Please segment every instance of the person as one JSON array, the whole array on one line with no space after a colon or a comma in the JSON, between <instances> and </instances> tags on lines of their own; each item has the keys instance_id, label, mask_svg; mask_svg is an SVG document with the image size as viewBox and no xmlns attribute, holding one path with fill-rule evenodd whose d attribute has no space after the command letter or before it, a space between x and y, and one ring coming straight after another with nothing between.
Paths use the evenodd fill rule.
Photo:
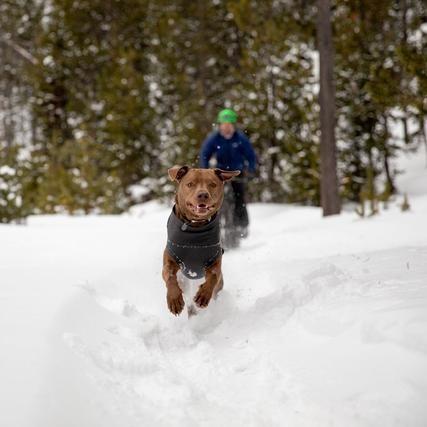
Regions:
<instances>
[{"instance_id":1,"label":"person","mask_svg":"<svg viewBox=\"0 0 427 427\"><path fill-rule=\"evenodd\" d=\"M256 171L256 155L249 139L243 132L236 128L236 124L238 117L235 111L231 109L224 109L219 112L217 119L218 128L206 138L202 145L199 158L201 168L209 168L209 163L212 157L216 158L216 167L225 170L239 170L242 177L253 177ZM245 199L245 185L243 180L236 179L231 182L235 200L234 225L241 228L243 237L247 236L247 230L249 222Z\"/></svg>"}]
</instances>

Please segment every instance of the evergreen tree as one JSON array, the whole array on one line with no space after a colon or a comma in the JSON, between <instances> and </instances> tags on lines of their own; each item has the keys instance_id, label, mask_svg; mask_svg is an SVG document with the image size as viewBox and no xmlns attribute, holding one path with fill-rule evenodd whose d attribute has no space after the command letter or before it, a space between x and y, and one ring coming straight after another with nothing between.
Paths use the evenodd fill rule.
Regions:
<instances>
[{"instance_id":1,"label":"evergreen tree","mask_svg":"<svg viewBox=\"0 0 427 427\"><path fill-rule=\"evenodd\" d=\"M117 212L127 207L131 201L127 188L150 174L156 160L157 137L152 126L153 110L149 104L149 88L145 78L149 62L146 51L145 30L146 8L144 2L133 0L120 2L55 0L52 4L47 25L40 39L37 53L41 66L32 76L37 89L32 105L40 126L38 136L34 143L33 157L36 164L40 165L37 190L39 207L45 211L52 212L64 208L71 212L78 210L89 211L97 207L104 212Z\"/></svg>"},{"instance_id":2,"label":"evergreen tree","mask_svg":"<svg viewBox=\"0 0 427 427\"><path fill-rule=\"evenodd\" d=\"M264 201L309 203L318 205L320 201L319 188L319 164L315 89L316 81L313 71L314 27L311 20L313 12L312 8L303 8L301 2L293 1L285 3L272 1L258 2L241 1L233 3L232 11L244 35L242 46L242 58L239 70L239 82L234 91L230 100L242 113L245 126L255 145L259 156L261 180L253 196Z\"/></svg>"},{"instance_id":3,"label":"evergreen tree","mask_svg":"<svg viewBox=\"0 0 427 427\"><path fill-rule=\"evenodd\" d=\"M390 162L399 148L390 131L390 127L395 121L397 113L402 117L405 125L410 117L409 111L416 111L415 116L419 116L419 131L411 135L406 132L405 139L407 143L416 141L416 135L421 133L425 119L425 111L421 105L425 96L425 71L421 70L422 47L417 47L418 41L410 38L420 29L422 13L419 1L407 2L395 2L391 0L384 0L373 2L355 0L344 3L337 2L335 13L335 41L337 53L337 94L339 118L339 143L341 158L341 170L344 198L357 201L369 174L373 174L373 182L381 175L385 175L384 191L391 193L396 190L394 182L395 174ZM402 5L408 6L413 13L411 23L407 22L408 16L402 24ZM413 58L406 57L402 62L403 52L413 51Z\"/></svg>"},{"instance_id":4,"label":"evergreen tree","mask_svg":"<svg viewBox=\"0 0 427 427\"><path fill-rule=\"evenodd\" d=\"M8 222L22 219L32 211L32 205L26 199L26 188L32 180L31 168L28 153L28 146L33 134L33 122L28 102L35 91L25 72L28 68L36 66L37 62L32 53L43 10L43 4L39 2L22 0L12 1L5 1L0 3L0 55L2 67L0 69L0 222Z\"/></svg>"}]
</instances>

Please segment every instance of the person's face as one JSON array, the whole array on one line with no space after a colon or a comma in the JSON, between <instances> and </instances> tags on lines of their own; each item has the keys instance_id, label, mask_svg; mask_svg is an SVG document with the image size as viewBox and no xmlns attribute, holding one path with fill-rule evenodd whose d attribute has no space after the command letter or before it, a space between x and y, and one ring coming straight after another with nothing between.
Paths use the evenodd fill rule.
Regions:
<instances>
[{"instance_id":1,"label":"person's face","mask_svg":"<svg viewBox=\"0 0 427 427\"><path fill-rule=\"evenodd\" d=\"M231 123L220 123L219 126L219 131L222 136L226 139L231 139L235 131L235 128L233 124Z\"/></svg>"}]
</instances>

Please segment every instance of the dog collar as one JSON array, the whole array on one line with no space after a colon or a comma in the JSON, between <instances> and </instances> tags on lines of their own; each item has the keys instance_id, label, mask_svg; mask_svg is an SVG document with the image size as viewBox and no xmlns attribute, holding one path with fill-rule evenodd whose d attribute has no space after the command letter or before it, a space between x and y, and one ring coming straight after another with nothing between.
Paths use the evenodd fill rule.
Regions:
<instances>
[{"instance_id":1,"label":"dog collar","mask_svg":"<svg viewBox=\"0 0 427 427\"><path fill-rule=\"evenodd\" d=\"M182 231L186 231L189 227L193 227L195 223L196 224L201 224L196 227L202 227L209 224L212 220L216 218L217 214L216 213L212 216L205 220L197 221L199 220L191 220L188 222L177 217L175 207L176 209L176 205L174 205L172 211L173 215L176 217L178 221L182 222L181 229Z\"/></svg>"}]
</instances>

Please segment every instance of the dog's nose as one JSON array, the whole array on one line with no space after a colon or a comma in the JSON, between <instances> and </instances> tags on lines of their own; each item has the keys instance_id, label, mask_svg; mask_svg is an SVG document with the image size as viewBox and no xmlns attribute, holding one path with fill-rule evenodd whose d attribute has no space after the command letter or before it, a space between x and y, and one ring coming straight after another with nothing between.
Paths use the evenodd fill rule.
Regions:
<instances>
[{"instance_id":1,"label":"dog's nose","mask_svg":"<svg viewBox=\"0 0 427 427\"><path fill-rule=\"evenodd\" d=\"M198 201L202 202L206 202L209 198L209 194L206 192L201 192L197 194L197 197Z\"/></svg>"}]
</instances>

